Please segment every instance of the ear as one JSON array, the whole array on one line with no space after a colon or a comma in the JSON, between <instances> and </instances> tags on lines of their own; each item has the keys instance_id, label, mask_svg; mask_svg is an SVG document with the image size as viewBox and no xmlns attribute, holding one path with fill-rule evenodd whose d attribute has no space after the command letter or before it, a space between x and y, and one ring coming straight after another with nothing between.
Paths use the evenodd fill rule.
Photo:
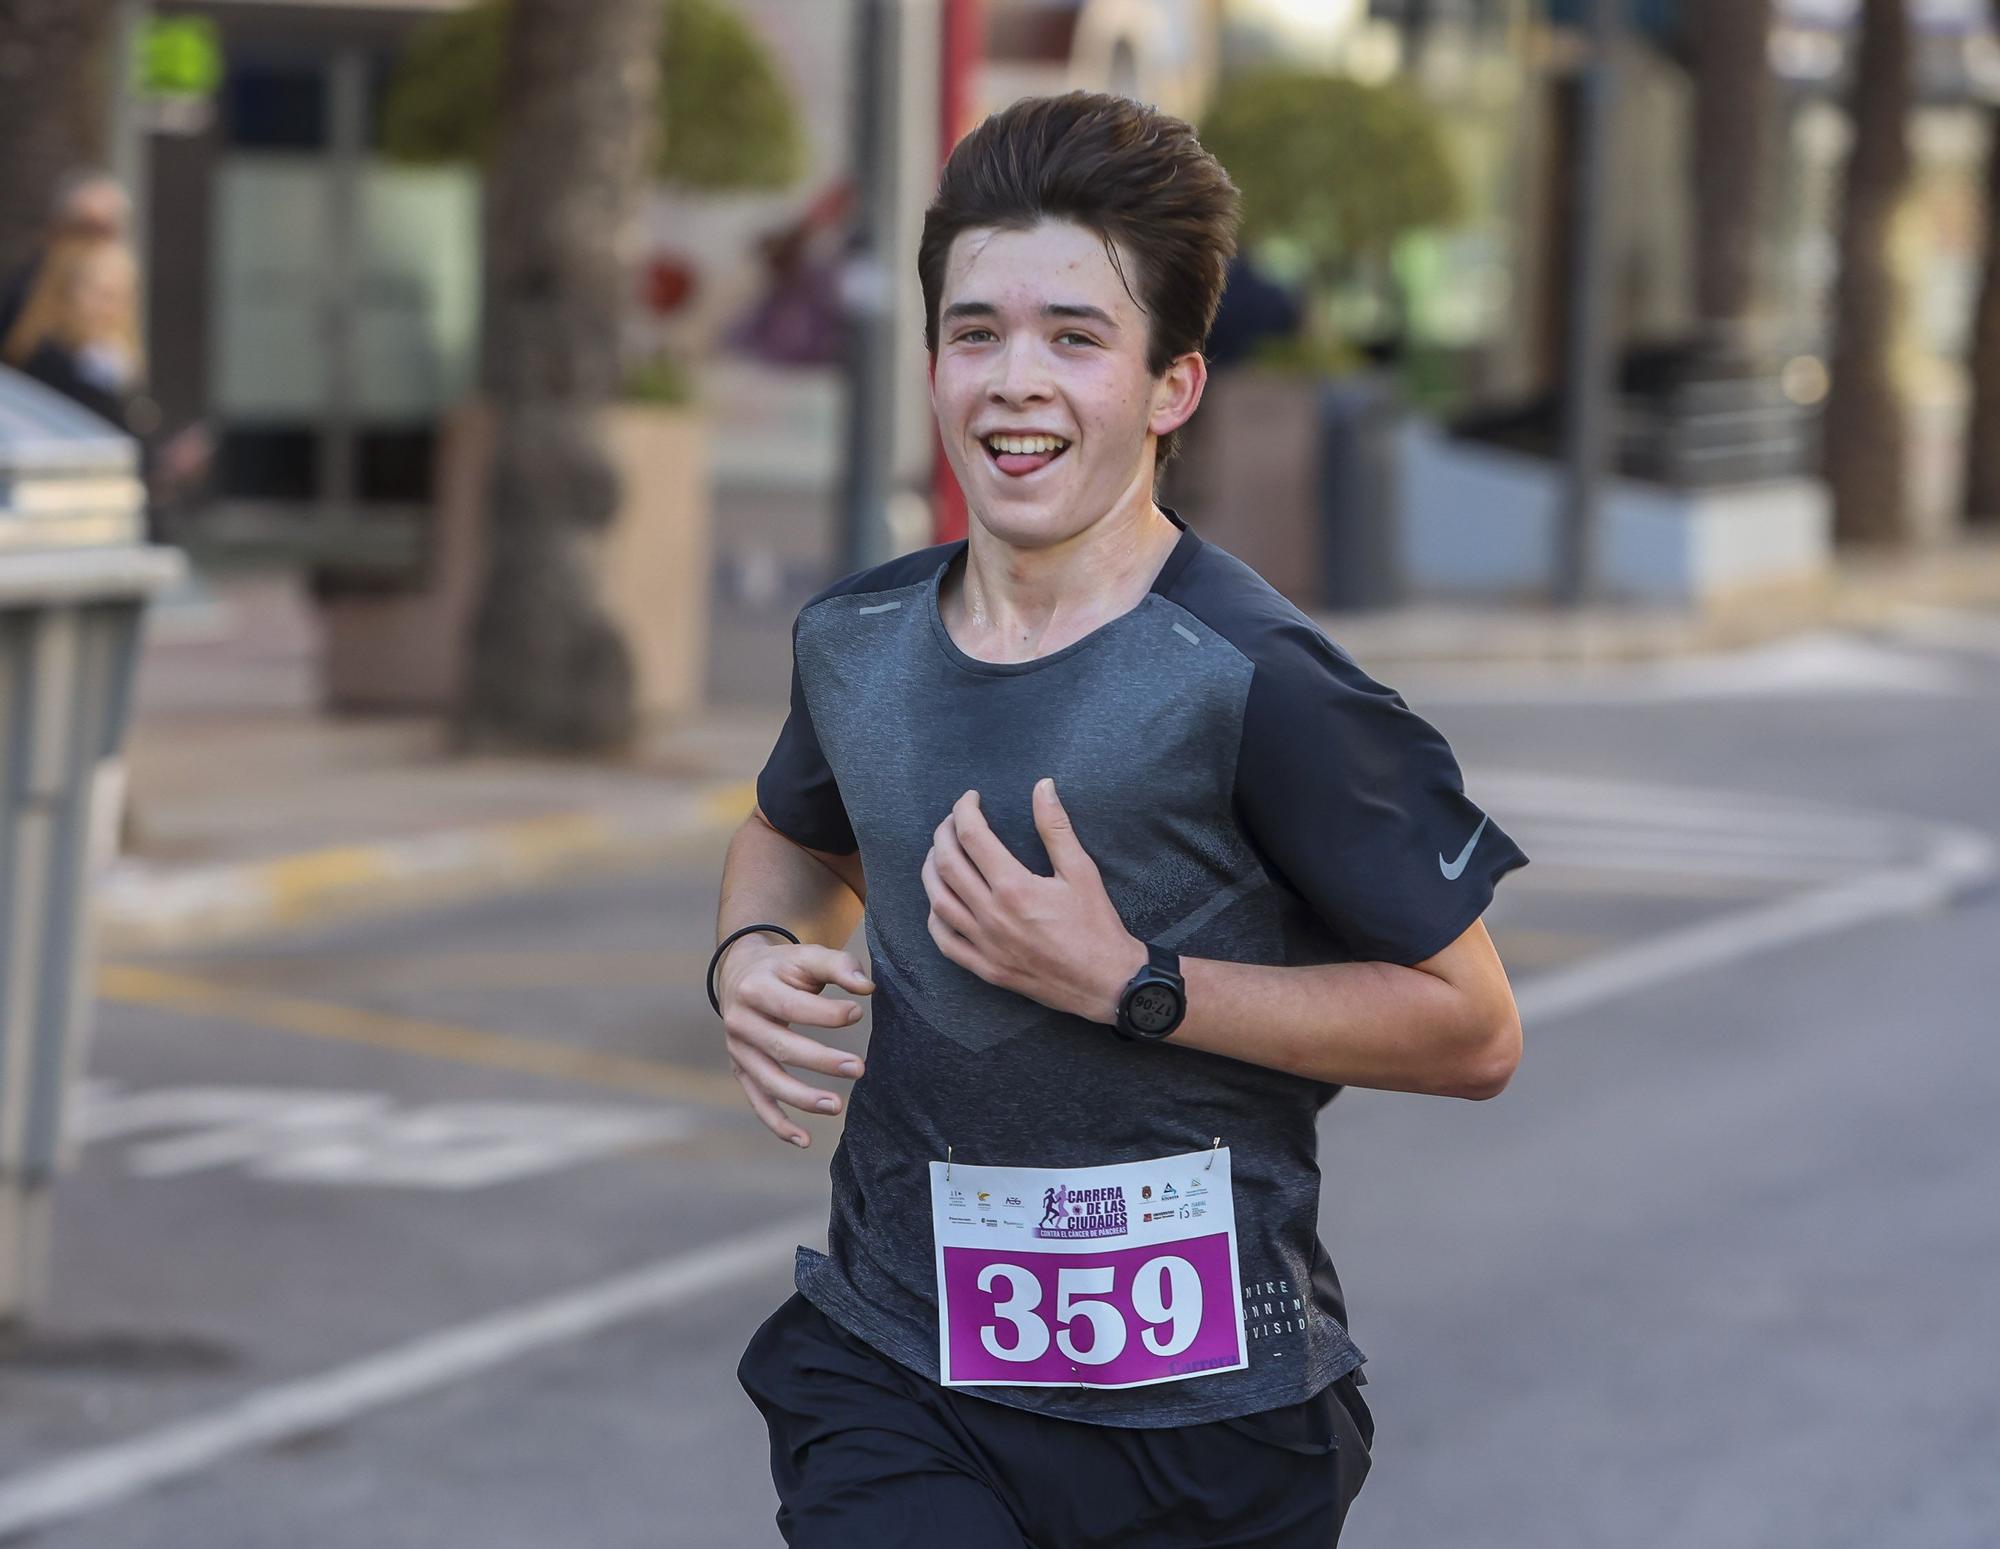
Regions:
<instances>
[{"instance_id":1,"label":"ear","mask_svg":"<svg viewBox=\"0 0 2000 1549\"><path fill-rule=\"evenodd\" d=\"M1204 392L1207 378L1207 365L1201 351L1192 351L1175 358L1153 386L1148 431L1155 436L1162 436L1181 427L1194 413Z\"/></svg>"}]
</instances>

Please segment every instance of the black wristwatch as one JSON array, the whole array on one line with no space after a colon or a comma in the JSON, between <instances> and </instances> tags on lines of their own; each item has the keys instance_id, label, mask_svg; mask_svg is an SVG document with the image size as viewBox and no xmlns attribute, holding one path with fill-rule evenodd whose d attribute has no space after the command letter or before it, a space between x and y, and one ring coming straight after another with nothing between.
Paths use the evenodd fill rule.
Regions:
<instances>
[{"instance_id":1,"label":"black wristwatch","mask_svg":"<svg viewBox=\"0 0 2000 1549\"><path fill-rule=\"evenodd\" d=\"M1157 1041L1168 1037L1183 1021L1186 1009L1186 995L1177 952L1148 942L1149 961L1129 981L1120 995L1115 1030L1121 1039Z\"/></svg>"}]
</instances>

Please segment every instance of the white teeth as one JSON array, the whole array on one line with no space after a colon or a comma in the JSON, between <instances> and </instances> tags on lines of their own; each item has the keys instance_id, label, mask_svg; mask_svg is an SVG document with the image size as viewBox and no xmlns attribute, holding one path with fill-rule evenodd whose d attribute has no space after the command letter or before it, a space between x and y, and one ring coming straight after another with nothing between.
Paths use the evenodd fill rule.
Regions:
<instances>
[{"instance_id":1,"label":"white teeth","mask_svg":"<svg viewBox=\"0 0 2000 1549\"><path fill-rule=\"evenodd\" d=\"M1046 436L993 436L987 438L987 442L995 451L1013 454L1031 454L1060 451L1069 444L1057 438Z\"/></svg>"}]
</instances>

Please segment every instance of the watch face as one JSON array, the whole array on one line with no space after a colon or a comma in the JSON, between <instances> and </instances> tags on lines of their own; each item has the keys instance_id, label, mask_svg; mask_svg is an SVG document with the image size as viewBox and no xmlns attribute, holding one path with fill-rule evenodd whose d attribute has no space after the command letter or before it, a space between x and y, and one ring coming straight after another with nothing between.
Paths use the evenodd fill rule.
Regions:
<instances>
[{"instance_id":1,"label":"watch face","mask_svg":"<svg viewBox=\"0 0 2000 1549\"><path fill-rule=\"evenodd\" d=\"M1128 1003L1128 1018L1134 1029L1142 1033L1159 1033L1174 1026L1181 1013L1181 998L1168 986L1155 983L1143 985L1133 993Z\"/></svg>"}]
</instances>

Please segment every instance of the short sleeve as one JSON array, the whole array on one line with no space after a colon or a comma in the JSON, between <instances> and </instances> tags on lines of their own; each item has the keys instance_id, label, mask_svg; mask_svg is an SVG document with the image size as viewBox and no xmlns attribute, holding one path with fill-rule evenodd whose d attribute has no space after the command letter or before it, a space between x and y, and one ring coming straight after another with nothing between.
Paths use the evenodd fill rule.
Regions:
<instances>
[{"instance_id":1,"label":"short sleeve","mask_svg":"<svg viewBox=\"0 0 2000 1549\"><path fill-rule=\"evenodd\" d=\"M1261 642L1246 703L1235 785L1238 819L1264 858L1359 959L1412 965L1449 945L1486 911L1501 875L1528 862L1520 847L1465 795L1460 768L1446 740L1395 693L1374 680L1310 622L1300 617Z\"/></svg>"},{"instance_id":2,"label":"short sleeve","mask_svg":"<svg viewBox=\"0 0 2000 1549\"><path fill-rule=\"evenodd\" d=\"M842 855L855 853L859 847L835 779L815 731L797 663L797 627L795 623L790 712L756 783L758 807L779 832L806 848Z\"/></svg>"}]
</instances>

